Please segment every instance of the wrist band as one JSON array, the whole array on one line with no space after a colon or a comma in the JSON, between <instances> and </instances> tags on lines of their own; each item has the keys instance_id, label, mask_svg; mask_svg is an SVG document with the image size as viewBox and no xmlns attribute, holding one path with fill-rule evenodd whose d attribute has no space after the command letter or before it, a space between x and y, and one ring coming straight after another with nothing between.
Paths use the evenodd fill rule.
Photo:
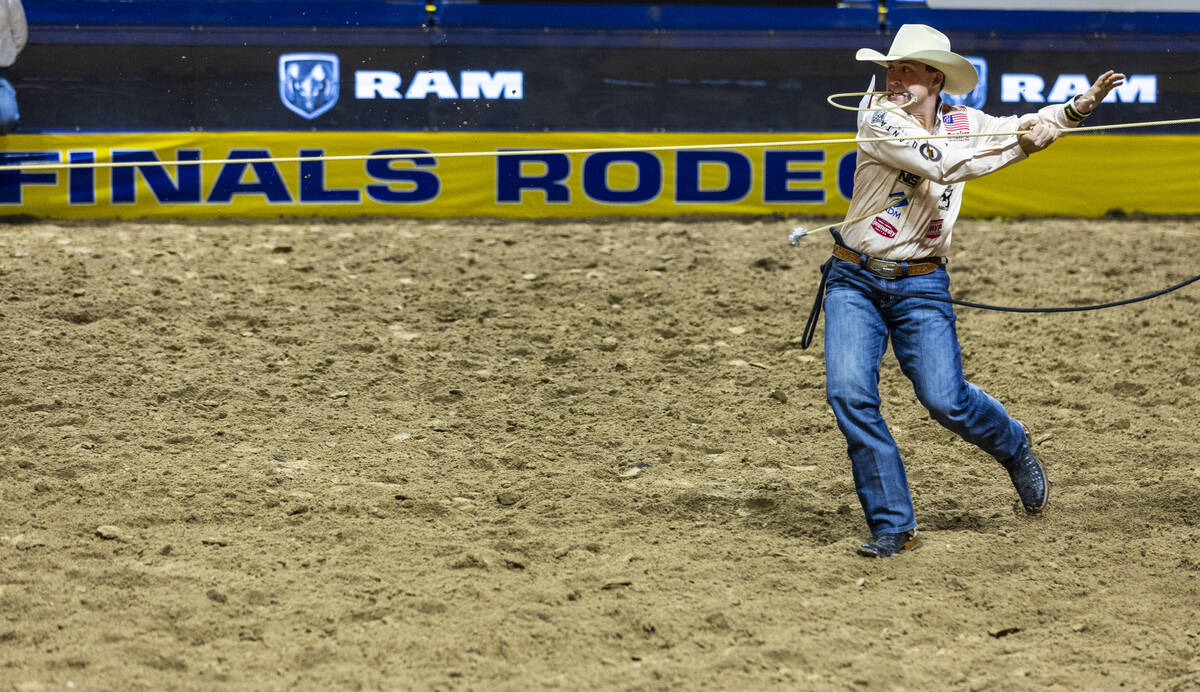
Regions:
<instances>
[{"instance_id":1,"label":"wrist band","mask_svg":"<svg viewBox=\"0 0 1200 692\"><path fill-rule=\"evenodd\" d=\"M1064 104L1066 117L1073 122L1080 122L1091 114L1091 110L1087 113L1080 113L1074 106L1074 98Z\"/></svg>"}]
</instances>

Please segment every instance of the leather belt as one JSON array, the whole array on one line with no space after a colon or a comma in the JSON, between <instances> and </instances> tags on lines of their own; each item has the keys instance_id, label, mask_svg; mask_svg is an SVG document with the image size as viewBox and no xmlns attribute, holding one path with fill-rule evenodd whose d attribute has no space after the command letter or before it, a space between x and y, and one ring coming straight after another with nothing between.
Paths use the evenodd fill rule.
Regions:
<instances>
[{"instance_id":1,"label":"leather belt","mask_svg":"<svg viewBox=\"0 0 1200 692\"><path fill-rule=\"evenodd\" d=\"M945 262L944 258L938 257L923 258L919 260L907 261L898 261L875 258L867 255L858 253L851 249L840 245L835 245L832 253L834 257L857 265L879 278L890 279L930 274L942 266Z\"/></svg>"}]
</instances>

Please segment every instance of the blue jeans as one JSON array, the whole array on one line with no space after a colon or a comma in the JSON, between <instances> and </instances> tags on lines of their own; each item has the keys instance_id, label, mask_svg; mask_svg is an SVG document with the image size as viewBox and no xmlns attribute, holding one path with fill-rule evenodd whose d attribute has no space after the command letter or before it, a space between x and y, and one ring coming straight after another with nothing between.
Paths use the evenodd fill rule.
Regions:
<instances>
[{"instance_id":1,"label":"blue jeans","mask_svg":"<svg viewBox=\"0 0 1200 692\"><path fill-rule=\"evenodd\" d=\"M917 526L905 470L898 448L880 412L879 377L881 361L890 340L903 373L912 381L918 400L939 423L1004 463L1022 453L1026 437L1022 425L1008 415L1001 403L964 378L953 310L949 303L913 298L894 297L876 289L882 287L897 291L949 297L949 277L944 267L928 275L883 280L848 262L834 260L824 297L825 329L826 395L847 442L857 493L873 536L914 530Z\"/></svg>"},{"instance_id":2,"label":"blue jeans","mask_svg":"<svg viewBox=\"0 0 1200 692\"><path fill-rule=\"evenodd\" d=\"M0 78L0 134L8 133L14 130L19 119L19 115L16 94L15 90L7 79Z\"/></svg>"}]
</instances>

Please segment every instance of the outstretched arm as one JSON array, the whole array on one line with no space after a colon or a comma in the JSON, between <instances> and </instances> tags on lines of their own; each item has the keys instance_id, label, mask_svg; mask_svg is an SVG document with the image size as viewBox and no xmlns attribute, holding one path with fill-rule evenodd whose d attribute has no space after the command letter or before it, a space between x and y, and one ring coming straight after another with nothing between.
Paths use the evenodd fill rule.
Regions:
<instances>
[{"instance_id":1,"label":"outstretched arm","mask_svg":"<svg viewBox=\"0 0 1200 692\"><path fill-rule=\"evenodd\" d=\"M1035 116L1022 117L1021 128L1030 130L1019 138L1021 150L1027 155L1043 150L1055 141L1061 133L1061 127L1075 127L1094 110L1097 105L1116 87L1124 83L1125 75L1109 70L1098 78L1087 91L1074 97L1071 101L1044 108Z\"/></svg>"},{"instance_id":2,"label":"outstretched arm","mask_svg":"<svg viewBox=\"0 0 1200 692\"><path fill-rule=\"evenodd\" d=\"M1091 113L1108 94L1114 88L1124 83L1125 77L1124 73L1116 73L1112 70L1108 70L1098 78L1090 88L1084 93L1076 96L1073 101L1073 106L1080 116L1085 116Z\"/></svg>"}]
</instances>

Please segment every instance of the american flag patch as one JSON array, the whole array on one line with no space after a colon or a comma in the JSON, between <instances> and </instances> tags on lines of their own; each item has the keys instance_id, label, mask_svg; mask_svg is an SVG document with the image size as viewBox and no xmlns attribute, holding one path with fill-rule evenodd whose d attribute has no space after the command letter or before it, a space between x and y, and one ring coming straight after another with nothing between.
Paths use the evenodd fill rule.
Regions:
<instances>
[{"instance_id":1,"label":"american flag patch","mask_svg":"<svg viewBox=\"0 0 1200 692\"><path fill-rule=\"evenodd\" d=\"M955 135L966 134L970 132L969 122L967 114L962 111L956 111L941 117L946 134ZM951 137L949 141L964 141L967 137Z\"/></svg>"}]
</instances>

